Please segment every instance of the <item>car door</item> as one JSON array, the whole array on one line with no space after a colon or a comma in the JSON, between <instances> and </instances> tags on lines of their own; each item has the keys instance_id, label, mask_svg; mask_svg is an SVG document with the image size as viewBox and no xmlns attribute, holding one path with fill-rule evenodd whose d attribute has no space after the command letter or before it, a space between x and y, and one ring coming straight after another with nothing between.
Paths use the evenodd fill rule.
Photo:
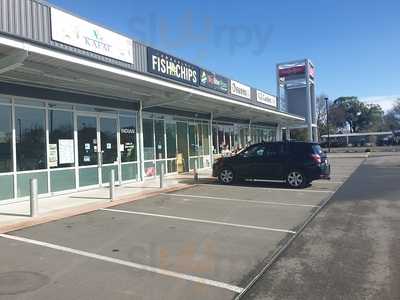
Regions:
<instances>
[{"instance_id":1,"label":"car door","mask_svg":"<svg viewBox=\"0 0 400 300\"><path fill-rule=\"evenodd\" d=\"M265 145L265 147L262 167L265 169L263 171L265 179L274 180L282 180L284 177L284 172L286 160L289 158L286 152L284 143L271 143Z\"/></svg>"},{"instance_id":2,"label":"car door","mask_svg":"<svg viewBox=\"0 0 400 300\"><path fill-rule=\"evenodd\" d=\"M258 144L252 146L240 153L235 163L236 171L240 178L245 178L261 178L259 179L265 178L264 158L265 144Z\"/></svg>"}]
</instances>

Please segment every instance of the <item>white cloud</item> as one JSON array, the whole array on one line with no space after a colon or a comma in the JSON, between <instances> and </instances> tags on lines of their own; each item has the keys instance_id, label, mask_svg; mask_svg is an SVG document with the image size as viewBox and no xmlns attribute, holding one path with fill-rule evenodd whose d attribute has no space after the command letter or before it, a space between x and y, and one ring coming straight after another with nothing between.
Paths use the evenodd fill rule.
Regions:
<instances>
[{"instance_id":1,"label":"white cloud","mask_svg":"<svg viewBox=\"0 0 400 300\"><path fill-rule=\"evenodd\" d=\"M400 98L400 95L395 95L391 96L373 96L363 97L359 97L359 99L365 103L370 104L379 104L385 112L389 111L393 106L393 105L396 100L396 99Z\"/></svg>"}]
</instances>

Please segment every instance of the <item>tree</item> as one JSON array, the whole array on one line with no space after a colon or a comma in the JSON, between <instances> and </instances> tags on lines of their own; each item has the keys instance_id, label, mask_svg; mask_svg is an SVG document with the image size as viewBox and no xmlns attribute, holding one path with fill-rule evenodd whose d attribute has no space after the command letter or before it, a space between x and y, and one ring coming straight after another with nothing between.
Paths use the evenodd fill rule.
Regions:
<instances>
[{"instance_id":1,"label":"tree","mask_svg":"<svg viewBox=\"0 0 400 300\"><path fill-rule=\"evenodd\" d=\"M336 125L336 127L345 127L348 125L350 128L351 132L358 132L376 130L381 130L383 126L383 119L384 113L381 107L377 104L366 104L360 101L359 101L357 97L352 96L350 97L340 97L334 101L329 111L330 115L330 122Z\"/></svg>"},{"instance_id":2,"label":"tree","mask_svg":"<svg viewBox=\"0 0 400 300\"><path fill-rule=\"evenodd\" d=\"M400 98L398 98L393 106L393 107L384 117L384 119L385 127L391 131L400 130Z\"/></svg>"},{"instance_id":3,"label":"tree","mask_svg":"<svg viewBox=\"0 0 400 300\"><path fill-rule=\"evenodd\" d=\"M327 116L326 103L325 99L329 97L323 93L316 98L316 103L317 125L319 130L318 131L320 136L326 134L327 132Z\"/></svg>"}]
</instances>

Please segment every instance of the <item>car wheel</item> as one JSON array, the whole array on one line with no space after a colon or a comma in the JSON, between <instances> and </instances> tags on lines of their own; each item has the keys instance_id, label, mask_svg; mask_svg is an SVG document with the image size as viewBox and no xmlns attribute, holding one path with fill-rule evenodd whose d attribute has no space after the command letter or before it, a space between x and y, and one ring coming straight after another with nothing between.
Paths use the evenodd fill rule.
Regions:
<instances>
[{"instance_id":1,"label":"car wheel","mask_svg":"<svg viewBox=\"0 0 400 300\"><path fill-rule=\"evenodd\" d=\"M220 182L223 184L232 184L234 181L234 172L230 169L229 169L226 168L221 170L218 177Z\"/></svg>"},{"instance_id":2,"label":"car wheel","mask_svg":"<svg viewBox=\"0 0 400 300\"><path fill-rule=\"evenodd\" d=\"M303 172L299 170L293 170L289 172L286 179L287 184L292 188L304 188L307 184L307 180Z\"/></svg>"}]
</instances>

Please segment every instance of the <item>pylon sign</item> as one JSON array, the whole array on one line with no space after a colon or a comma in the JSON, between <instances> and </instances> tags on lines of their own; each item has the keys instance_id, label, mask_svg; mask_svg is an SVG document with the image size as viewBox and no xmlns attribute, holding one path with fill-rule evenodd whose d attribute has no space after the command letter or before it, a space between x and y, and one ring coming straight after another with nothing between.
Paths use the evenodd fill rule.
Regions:
<instances>
[{"instance_id":1,"label":"pylon sign","mask_svg":"<svg viewBox=\"0 0 400 300\"><path fill-rule=\"evenodd\" d=\"M308 141L318 141L317 126L316 104L315 81L315 67L309 59L303 59L305 60L292 61L290 62L277 64L277 86L278 108L283 111L301 116L305 118L306 122L303 127L308 128Z\"/></svg>"}]
</instances>

